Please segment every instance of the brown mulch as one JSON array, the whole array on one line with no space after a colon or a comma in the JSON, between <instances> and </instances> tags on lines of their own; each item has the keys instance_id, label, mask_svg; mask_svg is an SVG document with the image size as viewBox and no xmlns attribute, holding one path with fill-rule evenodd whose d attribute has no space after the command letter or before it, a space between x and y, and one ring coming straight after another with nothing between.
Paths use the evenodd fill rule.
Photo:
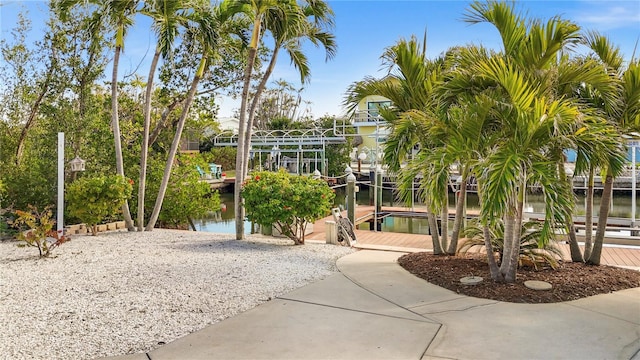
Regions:
<instances>
[{"instance_id":1,"label":"brown mulch","mask_svg":"<svg viewBox=\"0 0 640 360\"><path fill-rule=\"evenodd\" d=\"M517 303L547 303L568 301L630 288L640 287L640 271L613 267L604 265L594 266L570 262L562 262L559 268L555 270L548 268L536 270L532 268L518 268L516 283L511 284L497 283L491 280L489 269L486 259L481 255L471 255L466 257L450 256L437 256L424 252L406 254L398 259L399 264L409 272L436 285L467 296ZM537 291L526 288L523 283L528 280L538 280L547 282L552 284L553 288L547 291ZM479 276L484 279L480 284L471 286L462 284L460 279L469 276Z\"/></svg>"}]
</instances>

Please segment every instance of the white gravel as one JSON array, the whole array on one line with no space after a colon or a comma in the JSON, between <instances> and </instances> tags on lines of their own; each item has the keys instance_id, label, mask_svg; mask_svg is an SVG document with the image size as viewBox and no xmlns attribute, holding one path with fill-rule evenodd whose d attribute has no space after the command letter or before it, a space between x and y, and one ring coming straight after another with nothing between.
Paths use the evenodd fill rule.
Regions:
<instances>
[{"instance_id":1,"label":"white gravel","mask_svg":"<svg viewBox=\"0 0 640 360\"><path fill-rule=\"evenodd\" d=\"M157 229L142 233L114 232L93 236L74 236L71 241L54 250L51 258L38 260L36 248L18 248L15 242L0 242L0 359L84 359L148 351L185 335L254 307L275 297L334 273L336 259L353 251L344 247L311 243L301 246L293 246L291 241L257 236L244 241L235 241L231 235Z\"/></svg>"}]
</instances>

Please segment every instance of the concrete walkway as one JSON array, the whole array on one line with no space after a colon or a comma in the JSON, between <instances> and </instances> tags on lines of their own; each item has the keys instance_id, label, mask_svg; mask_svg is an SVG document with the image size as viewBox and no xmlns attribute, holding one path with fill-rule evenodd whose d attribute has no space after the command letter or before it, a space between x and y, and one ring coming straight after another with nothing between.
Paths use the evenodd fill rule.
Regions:
<instances>
[{"instance_id":1,"label":"concrete walkway","mask_svg":"<svg viewBox=\"0 0 640 360\"><path fill-rule=\"evenodd\" d=\"M397 264L396 259L403 253L363 250L342 258L338 262L339 273L291 292L248 311L181 338L148 353L109 358L134 360L189 359L473 359L640 359L640 287L569 302L549 304L514 304L463 296L431 284L408 273Z\"/></svg>"}]
</instances>

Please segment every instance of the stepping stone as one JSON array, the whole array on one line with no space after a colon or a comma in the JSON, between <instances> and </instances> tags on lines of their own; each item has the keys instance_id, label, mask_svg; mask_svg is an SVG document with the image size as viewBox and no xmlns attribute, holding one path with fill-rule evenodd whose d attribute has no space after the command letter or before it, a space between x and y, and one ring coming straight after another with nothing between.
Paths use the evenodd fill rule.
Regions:
<instances>
[{"instance_id":1,"label":"stepping stone","mask_svg":"<svg viewBox=\"0 0 640 360\"><path fill-rule=\"evenodd\" d=\"M544 281L528 280L530 281L525 281L524 284L527 288L540 291L551 290L553 286L549 283Z\"/></svg>"},{"instance_id":2,"label":"stepping stone","mask_svg":"<svg viewBox=\"0 0 640 360\"><path fill-rule=\"evenodd\" d=\"M476 285L484 280L482 279L484 278L477 276L471 276L467 277L464 277L460 279L460 282L465 285Z\"/></svg>"}]
</instances>

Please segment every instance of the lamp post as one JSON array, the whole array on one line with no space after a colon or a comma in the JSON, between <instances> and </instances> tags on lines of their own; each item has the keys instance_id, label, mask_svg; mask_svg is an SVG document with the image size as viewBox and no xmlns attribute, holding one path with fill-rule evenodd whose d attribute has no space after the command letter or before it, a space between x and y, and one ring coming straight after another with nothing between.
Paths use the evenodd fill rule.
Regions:
<instances>
[{"instance_id":1,"label":"lamp post","mask_svg":"<svg viewBox=\"0 0 640 360\"><path fill-rule=\"evenodd\" d=\"M362 161L364 161L367 157L363 150L358 156L358 173L361 173L361 167Z\"/></svg>"}]
</instances>

